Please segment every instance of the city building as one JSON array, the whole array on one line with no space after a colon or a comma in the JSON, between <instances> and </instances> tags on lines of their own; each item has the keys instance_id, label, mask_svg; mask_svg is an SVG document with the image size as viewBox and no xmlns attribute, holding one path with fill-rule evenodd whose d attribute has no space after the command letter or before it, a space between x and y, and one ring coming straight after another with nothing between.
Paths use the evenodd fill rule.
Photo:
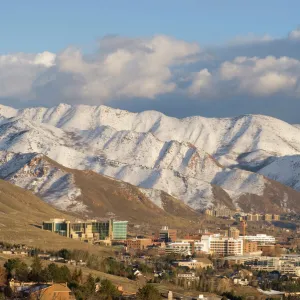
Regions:
<instances>
[{"instance_id":1,"label":"city building","mask_svg":"<svg viewBox=\"0 0 300 300\"><path fill-rule=\"evenodd\" d=\"M177 241L172 243L168 243L166 247L166 253L175 253L185 255L191 255L194 253L198 252L202 252L203 245L200 241L188 240L184 240L182 241Z\"/></svg>"},{"instance_id":2,"label":"city building","mask_svg":"<svg viewBox=\"0 0 300 300\"><path fill-rule=\"evenodd\" d=\"M236 212L232 210L225 206L222 206L218 207L210 209L207 209L203 212L207 215L214 216L214 217L218 217L229 218L233 216Z\"/></svg>"},{"instance_id":3,"label":"city building","mask_svg":"<svg viewBox=\"0 0 300 300\"><path fill-rule=\"evenodd\" d=\"M245 220L248 221L253 221L253 215L252 214L248 214L245 216Z\"/></svg>"},{"instance_id":4,"label":"city building","mask_svg":"<svg viewBox=\"0 0 300 300\"><path fill-rule=\"evenodd\" d=\"M177 230L173 229L169 229L168 226L163 226L159 232L159 239L167 243L170 242L175 242L177 239Z\"/></svg>"},{"instance_id":5,"label":"city building","mask_svg":"<svg viewBox=\"0 0 300 300\"><path fill-rule=\"evenodd\" d=\"M203 269L209 268L213 268L213 266L212 262L208 259L192 259L194 260L184 261L178 261L174 262L174 264L180 267L186 267L190 269L196 269L205 268Z\"/></svg>"},{"instance_id":6,"label":"city building","mask_svg":"<svg viewBox=\"0 0 300 300\"><path fill-rule=\"evenodd\" d=\"M226 257L225 259L229 261L230 264L243 264L249 267L254 270L265 271L270 272L274 271L278 271L283 274L295 274L296 276L300 276L300 255L283 255L280 257L275 257L255 255L244 255L242 256L236 256Z\"/></svg>"},{"instance_id":7,"label":"city building","mask_svg":"<svg viewBox=\"0 0 300 300\"><path fill-rule=\"evenodd\" d=\"M242 218L248 221L262 221L260 220L269 221L276 221L280 220L280 215L274 214L266 214L262 215L258 214L247 214Z\"/></svg>"},{"instance_id":8,"label":"city building","mask_svg":"<svg viewBox=\"0 0 300 300\"><path fill-rule=\"evenodd\" d=\"M66 219L62 219L54 218L56 219L51 219L48 221L44 221L42 227L45 230L47 230L58 234L64 236L69 237L70 233L70 221L64 220Z\"/></svg>"},{"instance_id":9,"label":"city building","mask_svg":"<svg viewBox=\"0 0 300 300\"><path fill-rule=\"evenodd\" d=\"M266 214L263 216L263 220L266 221L272 221L272 215L270 214Z\"/></svg>"},{"instance_id":10,"label":"city building","mask_svg":"<svg viewBox=\"0 0 300 300\"><path fill-rule=\"evenodd\" d=\"M228 231L228 236L229 238L238 239L240 234L239 228L238 230L236 227L230 227Z\"/></svg>"},{"instance_id":11,"label":"city building","mask_svg":"<svg viewBox=\"0 0 300 300\"><path fill-rule=\"evenodd\" d=\"M112 240L126 240L127 236L127 225L128 221L119 221L112 219L95 220L79 221L71 222L67 220L63 219L51 219L51 220L43 222L42 228L44 229L70 238L84 240L103 240L107 239Z\"/></svg>"},{"instance_id":12,"label":"city building","mask_svg":"<svg viewBox=\"0 0 300 300\"><path fill-rule=\"evenodd\" d=\"M137 238L135 239L128 239L126 242L128 250L132 249L137 250L143 250L147 248L149 246L153 244L152 239L145 239L147 238L141 239L137 239Z\"/></svg>"},{"instance_id":13,"label":"city building","mask_svg":"<svg viewBox=\"0 0 300 300\"><path fill-rule=\"evenodd\" d=\"M252 221L261 221L262 219L262 215L258 214L253 214L252 217Z\"/></svg>"},{"instance_id":14,"label":"city building","mask_svg":"<svg viewBox=\"0 0 300 300\"><path fill-rule=\"evenodd\" d=\"M250 241L246 241L244 245L244 254L249 253L254 253L258 251L258 243L256 242Z\"/></svg>"},{"instance_id":15,"label":"city building","mask_svg":"<svg viewBox=\"0 0 300 300\"><path fill-rule=\"evenodd\" d=\"M202 235L201 241L187 240L178 241L173 243L169 243L166 248L166 253L176 253L184 255L191 255L194 253L201 252L209 254L216 254L224 256L231 255L243 255L243 239L236 239L223 236L219 234L215 234L213 235Z\"/></svg>"},{"instance_id":16,"label":"city building","mask_svg":"<svg viewBox=\"0 0 300 300\"><path fill-rule=\"evenodd\" d=\"M249 236L251 235L247 235L244 237L240 237L247 241L251 241L256 242L259 244L274 244L275 242L275 237L264 234L256 234L258 235Z\"/></svg>"},{"instance_id":17,"label":"city building","mask_svg":"<svg viewBox=\"0 0 300 300\"><path fill-rule=\"evenodd\" d=\"M127 229L128 221L117 221L113 220L112 223L112 240L126 240L127 236Z\"/></svg>"},{"instance_id":18,"label":"city building","mask_svg":"<svg viewBox=\"0 0 300 300\"><path fill-rule=\"evenodd\" d=\"M261 252L256 255L244 254L246 255L229 256L228 256L224 259L227 260L231 265L238 264L244 264L250 261L255 261L256 259L260 259L262 254Z\"/></svg>"},{"instance_id":19,"label":"city building","mask_svg":"<svg viewBox=\"0 0 300 300\"><path fill-rule=\"evenodd\" d=\"M214 234L216 235L203 235L201 239L202 249L203 252L211 254L215 254L223 256L234 255L242 255L243 253L243 240L241 239L236 239L228 237L224 237L218 234Z\"/></svg>"}]
</instances>

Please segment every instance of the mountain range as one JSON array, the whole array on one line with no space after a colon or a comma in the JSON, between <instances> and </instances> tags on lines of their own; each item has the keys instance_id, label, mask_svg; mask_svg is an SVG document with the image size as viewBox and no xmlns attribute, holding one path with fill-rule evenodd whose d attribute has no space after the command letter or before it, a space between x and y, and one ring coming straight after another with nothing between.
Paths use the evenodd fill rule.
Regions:
<instances>
[{"instance_id":1,"label":"mountain range","mask_svg":"<svg viewBox=\"0 0 300 300\"><path fill-rule=\"evenodd\" d=\"M101 214L107 212L108 207L119 214L133 204L123 197L124 188L129 189L139 205L148 211L158 211L162 214L182 216L189 215L213 206L223 206L248 212L267 212L300 211L300 126L289 124L275 118L259 115L248 115L232 118L219 119L215 118L191 117L183 119L172 118L155 111L135 113L103 106L70 105L62 104L52 108L36 108L16 109L0 105L0 178L32 191L49 203L62 210L70 210L75 213L88 214L98 211L93 203L101 200ZM118 194L121 189L122 198L104 200L103 191L89 194L89 190L105 188L107 184Z\"/></svg>"}]
</instances>

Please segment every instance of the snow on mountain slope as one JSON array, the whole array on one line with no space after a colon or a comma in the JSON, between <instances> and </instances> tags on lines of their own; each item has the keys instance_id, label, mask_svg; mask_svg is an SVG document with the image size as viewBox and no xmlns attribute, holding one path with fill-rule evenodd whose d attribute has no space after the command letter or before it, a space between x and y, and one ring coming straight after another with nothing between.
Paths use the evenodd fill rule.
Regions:
<instances>
[{"instance_id":1,"label":"snow on mountain slope","mask_svg":"<svg viewBox=\"0 0 300 300\"><path fill-rule=\"evenodd\" d=\"M83 203L77 200L81 193L80 189L75 186L74 177L58 168L51 166L48 162L44 160L42 155L32 153L26 154L18 154L4 151L0 151L0 177L16 185L29 190L38 195L45 201L62 210L68 210L74 212L86 212L87 208Z\"/></svg>"},{"instance_id":2,"label":"snow on mountain slope","mask_svg":"<svg viewBox=\"0 0 300 300\"><path fill-rule=\"evenodd\" d=\"M298 191L300 191L300 155L295 155L291 156L287 156L281 157L275 159L269 164L264 167L257 172L263 175L276 181L282 182L284 184L293 188Z\"/></svg>"},{"instance_id":3,"label":"snow on mountain slope","mask_svg":"<svg viewBox=\"0 0 300 300\"><path fill-rule=\"evenodd\" d=\"M223 165L230 165L234 163L238 155L247 152L251 152L259 150L263 150L272 154L281 156L284 155L296 154L300 152L300 138L298 138L300 129L294 126L277 119L271 117L259 115L248 115L232 118L226 118L220 119L214 118L192 117L181 119L172 118L155 111L148 111L140 113L130 113L130 112L103 106L89 106L83 105L73 106L63 104L52 108L30 108L17 111L17 115L27 118L36 122L46 123L67 130L92 130L103 125L112 127L119 131L126 130L138 132L150 132L157 138L162 141L169 141L174 140L180 142L188 142L218 158ZM7 118L9 109L2 107L0 111L4 110L4 114ZM11 115L15 116L16 112L12 111Z\"/></svg>"},{"instance_id":4,"label":"snow on mountain slope","mask_svg":"<svg viewBox=\"0 0 300 300\"><path fill-rule=\"evenodd\" d=\"M104 154L106 158L130 165L141 166L148 168L163 169L168 169L177 171L186 176L190 176L209 181L214 177L216 173L223 169L210 155L188 143L180 143L176 141L163 142L159 140L151 133L143 133L131 131L119 131L107 126L102 126L95 129L95 130L80 132L82 142L94 149L100 150L102 154Z\"/></svg>"},{"instance_id":5,"label":"snow on mountain slope","mask_svg":"<svg viewBox=\"0 0 300 300\"><path fill-rule=\"evenodd\" d=\"M184 216L197 219L198 214L187 206L182 202L161 191L140 189L124 182L105 177L89 171L79 171L66 168L51 160L43 155L34 153L26 154L19 154L10 152L0 151L0 177L14 184L27 189L38 195L44 200L54 206L62 210L75 213L83 217L88 217L103 216L108 212L113 212L128 219L132 218L136 220L146 220L149 218L156 221L157 217L162 217L162 222L169 217L176 221L173 217L182 217ZM154 201L155 194L157 202ZM137 213L134 216L133 211Z\"/></svg>"},{"instance_id":6,"label":"snow on mountain slope","mask_svg":"<svg viewBox=\"0 0 300 300\"><path fill-rule=\"evenodd\" d=\"M10 151L21 151L27 153L34 152L43 153L64 166L77 169L89 169L145 188L160 189L184 201L194 208L199 209L209 206L215 201L209 181L213 179L216 173L222 171L222 167L209 155L187 143L180 143L173 141L164 143L158 140L151 134L128 132L120 132L108 127L103 128L99 131L88 134L84 133L82 138L68 134L61 130L50 125L40 124L36 126L29 120L12 118L0 126L0 149Z\"/></svg>"},{"instance_id":7,"label":"snow on mountain slope","mask_svg":"<svg viewBox=\"0 0 300 300\"><path fill-rule=\"evenodd\" d=\"M26 153L36 152L44 154L66 167L83 170L90 170L125 181L140 187L164 191L173 196L182 200L194 209L202 209L217 203L221 199L227 203L230 198L238 205L238 199L244 194L250 194L259 197L266 197L265 190L274 184L261 175L250 172L266 167L280 156L300 153L300 130L296 127L270 117L249 115L234 118L216 119L193 117L180 120L168 117L158 112L149 111L138 114L102 106L97 107L81 105L75 106L63 104L52 108L32 108L17 110L1 106L0 111L2 118L0 125L0 149ZM159 192L147 191L155 203L159 203L158 196ZM221 187L217 198L215 185ZM222 165L229 166L234 169L225 169ZM285 182L280 176L278 180ZM270 172L270 178L275 178Z\"/></svg>"}]
</instances>

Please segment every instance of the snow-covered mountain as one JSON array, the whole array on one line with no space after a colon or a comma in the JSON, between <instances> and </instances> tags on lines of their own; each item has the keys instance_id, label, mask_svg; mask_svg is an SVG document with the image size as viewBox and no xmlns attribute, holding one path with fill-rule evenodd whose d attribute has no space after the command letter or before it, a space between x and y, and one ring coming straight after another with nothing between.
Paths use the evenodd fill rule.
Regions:
<instances>
[{"instance_id":1,"label":"snow-covered mountain","mask_svg":"<svg viewBox=\"0 0 300 300\"><path fill-rule=\"evenodd\" d=\"M194 209L201 209L214 205L227 203L245 209L244 202L252 195L262 199L269 198L269 193L285 199L284 203L278 200L278 207L289 207L288 202L294 203L299 194L289 191L279 192L287 189L266 178L268 177L300 190L296 170L288 181L286 175L278 176L277 169L281 173L288 172L289 163L282 163L285 167L276 167L281 159L289 160L289 156L300 155L300 128L273 118L264 116L248 115L235 118L215 119L196 117L181 119L171 118L154 111L143 112L138 114L102 106L97 107L81 105L75 106L63 104L52 108L31 108L19 110L4 106L0 107L1 122L0 127L0 149L17 153L42 153L66 167L83 170L91 170L133 184L142 188L154 189L156 192L147 191L147 195L152 195L153 201L157 202L157 191L161 190L183 201Z\"/></svg>"},{"instance_id":2,"label":"snow-covered mountain","mask_svg":"<svg viewBox=\"0 0 300 300\"><path fill-rule=\"evenodd\" d=\"M166 220L170 222L181 222L182 218L186 218L189 220L197 221L198 217L198 213L191 209L181 201L161 191L152 189L142 189L123 182L88 171L73 170L62 166L43 155L35 153L23 154L0 151L0 178L19 186L29 190L39 196L46 202L59 209L84 217L104 216L109 212L116 213L119 217L123 217L129 220L147 222L158 225L157 219Z\"/></svg>"}]
</instances>

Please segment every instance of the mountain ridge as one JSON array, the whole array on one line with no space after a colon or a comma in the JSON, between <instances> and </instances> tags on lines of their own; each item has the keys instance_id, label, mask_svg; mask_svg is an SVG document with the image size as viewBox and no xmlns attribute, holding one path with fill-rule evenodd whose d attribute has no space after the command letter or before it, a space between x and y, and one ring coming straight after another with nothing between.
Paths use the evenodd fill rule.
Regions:
<instances>
[{"instance_id":1,"label":"mountain ridge","mask_svg":"<svg viewBox=\"0 0 300 300\"><path fill-rule=\"evenodd\" d=\"M273 186L273 191L278 191L278 184L272 181L277 178L272 172L272 163L281 157L300 154L299 128L271 117L260 115L247 115L231 118L216 118L192 117L181 119L168 117L159 112L151 111L133 113L104 106L71 105L63 104L50 108L32 108L16 110L4 106L0 107L1 122L0 127L0 150L17 152L36 152L44 154L66 167L82 170L91 170L132 184L140 187L163 191L181 200L197 211L217 204L213 193L214 185L219 186L239 208L239 198L246 194L266 198L266 189L272 194L269 186ZM293 178L287 182L281 177L279 182L289 185L293 188L300 189L300 184L289 184L298 178ZM281 189L292 197L292 204L296 194L281 185Z\"/></svg>"}]
</instances>

